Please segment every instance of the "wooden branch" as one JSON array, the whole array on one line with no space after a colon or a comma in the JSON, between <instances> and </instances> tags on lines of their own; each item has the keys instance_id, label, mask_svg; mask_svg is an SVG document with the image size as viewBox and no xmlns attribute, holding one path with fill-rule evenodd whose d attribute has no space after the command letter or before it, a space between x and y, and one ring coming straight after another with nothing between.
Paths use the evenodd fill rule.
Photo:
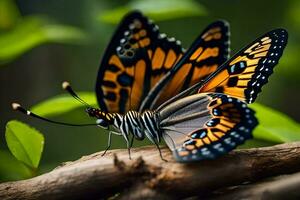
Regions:
<instances>
[{"instance_id":1,"label":"wooden branch","mask_svg":"<svg viewBox=\"0 0 300 200\"><path fill-rule=\"evenodd\" d=\"M101 158L101 152L86 156L76 161L63 164L52 171L48 173L26 180L4 183L0 184L0 199L72 199L98 199L102 197L118 196L120 199L161 198L169 199L186 197L211 192L218 189L240 184L244 182L252 182L267 177L300 171L300 142L295 142L269 147L249 149L247 150L236 150L225 156L216 160L198 162L200 163L187 164L175 163L170 152L167 148L162 149L163 155L170 162L165 162L161 160L155 147L149 147L137 148L132 150L133 159L129 161L127 150L112 150L105 156Z\"/></svg>"},{"instance_id":2,"label":"wooden branch","mask_svg":"<svg viewBox=\"0 0 300 200\"><path fill-rule=\"evenodd\" d=\"M237 187L229 188L220 192L220 191L215 195L210 197L210 199L219 200L223 200L246 199L273 199L271 200L280 199L300 199L300 190L299 192L300 184L300 172L294 174L288 175L282 175L278 177L274 178L269 178L261 182L256 183L247 185L242 185Z\"/></svg>"}]
</instances>

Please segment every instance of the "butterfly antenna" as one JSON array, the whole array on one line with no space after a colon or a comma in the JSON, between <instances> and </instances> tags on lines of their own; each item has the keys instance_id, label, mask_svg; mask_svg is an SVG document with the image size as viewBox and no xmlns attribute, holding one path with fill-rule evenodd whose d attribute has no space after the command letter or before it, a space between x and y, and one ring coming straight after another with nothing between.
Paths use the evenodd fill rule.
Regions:
<instances>
[{"instance_id":1,"label":"butterfly antenna","mask_svg":"<svg viewBox=\"0 0 300 200\"><path fill-rule=\"evenodd\" d=\"M78 101L88 107L93 107L91 106L79 97L74 91L71 86L69 82L65 81L62 83L62 88L65 90L73 97Z\"/></svg>"},{"instance_id":2,"label":"butterfly antenna","mask_svg":"<svg viewBox=\"0 0 300 200\"><path fill-rule=\"evenodd\" d=\"M64 125L69 126L92 126L99 125L95 123L93 124L76 124L61 122L56 121L45 118L38 115L22 107L20 104L16 103L12 103L12 106L13 110L19 111L20 112L28 116L29 116L45 121L56 124Z\"/></svg>"}]
</instances>

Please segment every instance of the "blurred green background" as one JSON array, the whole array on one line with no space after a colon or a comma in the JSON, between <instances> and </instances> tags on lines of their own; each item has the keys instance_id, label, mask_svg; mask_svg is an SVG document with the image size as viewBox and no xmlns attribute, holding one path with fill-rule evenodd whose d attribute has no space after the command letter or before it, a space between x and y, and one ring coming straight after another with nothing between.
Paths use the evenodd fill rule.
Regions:
<instances>
[{"instance_id":1,"label":"blurred green background","mask_svg":"<svg viewBox=\"0 0 300 200\"><path fill-rule=\"evenodd\" d=\"M107 133L96 127L65 127L51 124L27 117L11 110L11 102L17 101L28 108L55 95L62 94L61 83L65 80L70 81L76 91L93 91L100 60L122 14L133 8L139 8L159 25L161 31L182 41L183 45L186 49L208 24L218 19L225 19L231 24L231 48L233 53L262 34L272 29L280 27L287 29L289 33L289 42L281 60L257 101L284 113L300 122L300 95L299 91L300 77L299 57L300 47L300 1L294 0L281 1L277 0L262 1L258 0L246 1L233 0L221 1L217 0L203 1L196 1L165 0L161 1L149 0L122 1L96 0L83 1L75 0L32 0L22 1L0 0L0 97L0 120L1 136L0 149L7 149L5 139L5 124L12 119L18 119L31 125L43 133L45 137L45 145L39 173L49 170L62 162L77 159L84 155L105 149L107 142ZM81 107L76 110L54 118L60 120L76 123L90 121ZM124 139L113 136L113 148L126 148ZM135 145L141 145L148 142L135 142ZM10 48L4 49L5 44Z\"/></svg>"}]
</instances>

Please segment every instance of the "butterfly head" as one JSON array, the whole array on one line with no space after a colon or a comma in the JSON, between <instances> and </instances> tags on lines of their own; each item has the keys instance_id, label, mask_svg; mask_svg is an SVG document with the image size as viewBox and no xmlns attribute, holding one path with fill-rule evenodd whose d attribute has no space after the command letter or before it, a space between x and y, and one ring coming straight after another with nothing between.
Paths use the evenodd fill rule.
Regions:
<instances>
[{"instance_id":1,"label":"butterfly head","mask_svg":"<svg viewBox=\"0 0 300 200\"><path fill-rule=\"evenodd\" d=\"M94 117L97 118L96 122L98 126L102 127L100 128L108 129L110 124L112 124L113 119L109 116L109 114L105 112L100 110L101 109L91 107L87 107L85 111L90 117Z\"/></svg>"},{"instance_id":2,"label":"butterfly head","mask_svg":"<svg viewBox=\"0 0 300 200\"><path fill-rule=\"evenodd\" d=\"M91 107L87 107L85 111L90 117L96 117L97 115L98 112L99 114L99 109L98 109Z\"/></svg>"}]
</instances>

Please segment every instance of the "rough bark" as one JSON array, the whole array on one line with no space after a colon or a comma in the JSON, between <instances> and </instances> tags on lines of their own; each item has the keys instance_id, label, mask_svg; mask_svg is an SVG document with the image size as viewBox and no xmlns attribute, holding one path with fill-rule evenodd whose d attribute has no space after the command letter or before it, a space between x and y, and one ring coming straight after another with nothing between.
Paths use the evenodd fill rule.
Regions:
<instances>
[{"instance_id":1,"label":"rough bark","mask_svg":"<svg viewBox=\"0 0 300 200\"><path fill-rule=\"evenodd\" d=\"M189 164L175 163L170 152L167 148L162 149L163 155L169 162L166 162L161 160L155 147L149 147L137 148L132 150L132 160L128 159L127 150L113 150L103 157L101 157L101 152L86 156L76 161L63 164L52 171L48 173L26 180L4 183L0 184L0 199L85 199L99 199L112 196L122 199L151 199L155 198L166 199L183 198L198 195L205 196L216 190L230 186L238 185L247 182L253 182L261 180L263 178L300 171L300 142L295 142L269 147L248 149L246 150L236 150L221 158L215 160Z\"/></svg>"},{"instance_id":2,"label":"rough bark","mask_svg":"<svg viewBox=\"0 0 300 200\"><path fill-rule=\"evenodd\" d=\"M269 178L261 182L231 187L225 190L216 192L216 194L210 196L209 199L214 200L237 200L241 199L245 200L249 199L254 200L266 199L279 200L284 199L293 200L291 199L300 200L300 172L294 174L288 175L282 175L278 177Z\"/></svg>"}]
</instances>

